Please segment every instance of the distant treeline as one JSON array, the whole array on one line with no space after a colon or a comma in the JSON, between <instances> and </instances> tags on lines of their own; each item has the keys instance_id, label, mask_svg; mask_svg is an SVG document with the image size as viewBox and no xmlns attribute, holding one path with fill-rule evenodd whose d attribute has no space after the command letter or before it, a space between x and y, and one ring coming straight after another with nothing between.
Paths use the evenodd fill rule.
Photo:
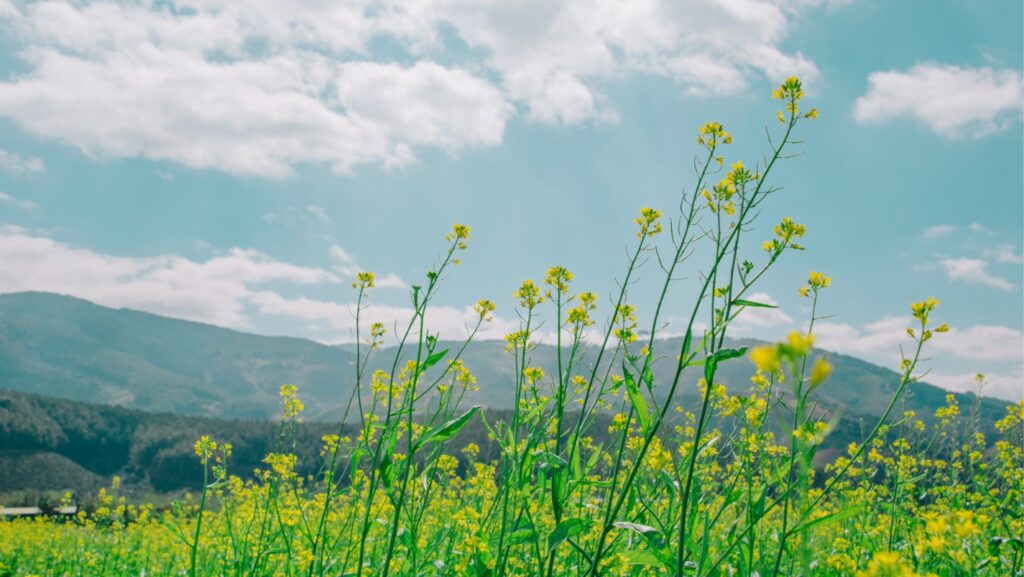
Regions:
<instances>
[{"instance_id":1,"label":"distant treeline","mask_svg":"<svg viewBox=\"0 0 1024 577\"><path fill-rule=\"evenodd\" d=\"M280 423L263 420L222 420L151 413L111 406L95 405L0 389L0 494L29 490L46 491L71 490L82 493L93 492L115 475L120 476L125 486L161 493L199 488L203 473L194 452L194 443L202 434L234 446L229 468L232 473L249 479L269 452L294 452L298 457L298 472L304 475L316 474L321 461L319 454L324 434L354 435L354 427L322 422L300 423L293 433L282 434ZM454 453L471 442L480 446L480 459L489 460L497 456L496 449L487 437L487 431L482 421L474 418L450 444Z\"/></svg>"},{"instance_id":2,"label":"distant treeline","mask_svg":"<svg viewBox=\"0 0 1024 577\"><path fill-rule=\"evenodd\" d=\"M297 454L297 471L302 475L316 475L321 464L322 437L327 434L355 435L355 426L321 422L300 423L292 434L282 435L280 423L264 420L223 420L149 412L112 406L90 404L0 389L0 504L34 504L39 496L69 489L84 498L110 482L111 476L119 475L126 490L147 496L199 489L203 473L193 447L202 434L233 445L230 474L250 479L268 453L285 451ZM844 452L849 443L861 440L876 418L847 413L835 422L835 427L818 452L818 462L830 461ZM487 462L498 458L498 445L488 438L487 428L481 418L475 418L448 444L449 453L460 457L460 468L465 464L460 451L471 442L480 448L478 459ZM610 417L605 414L589 429L596 443L606 442ZM781 433L786 410L783 405L775 410L769 426ZM486 419L499 421L510 411L486 410ZM993 419L984 414L979 421L981 431L991 432ZM718 423L728 435L730 425Z\"/></svg>"}]
</instances>

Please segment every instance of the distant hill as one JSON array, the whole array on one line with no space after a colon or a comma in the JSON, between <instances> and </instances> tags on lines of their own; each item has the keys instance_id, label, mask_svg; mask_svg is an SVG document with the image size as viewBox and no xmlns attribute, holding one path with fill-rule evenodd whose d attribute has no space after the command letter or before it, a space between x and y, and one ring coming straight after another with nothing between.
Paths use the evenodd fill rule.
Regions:
<instances>
[{"instance_id":1,"label":"distant hill","mask_svg":"<svg viewBox=\"0 0 1024 577\"><path fill-rule=\"evenodd\" d=\"M187 415L203 415L230 418L267 418L277 411L277 388L285 382L299 384L305 398L312 400L313 416L327 416L351 388L351 354L316 342L292 338L257 336L212 326L123 309L106 308L79 299L46 293L0 294L0 387L82 401Z\"/></svg>"},{"instance_id":2,"label":"distant hill","mask_svg":"<svg viewBox=\"0 0 1024 577\"><path fill-rule=\"evenodd\" d=\"M332 347L304 339L260 336L131 310L102 307L79 299L47 293L0 294L0 388L149 411L230 419L264 419L278 414L278 387L284 383L296 383L305 402L308 420L337 420L353 388L353 353L350 347ZM856 415L877 416L884 410L898 381L897 373L850 356L834 354L830 357L835 366L832 378L818 390L820 407ZM513 362L499 341L480 341L470 346L463 357L482 389L470 401L499 409L510 408L513 401ZM908 407L928 416L944 402L946 391L925 383L915 383ZM743 358L723 364L718 378L732 390L747 389L753 366ZM656 381L668 381L679 340L658 341L657 352L665 357L654 369ZM699 369L687 370L679 387L679 401L685 405L696 399ZM554 373L556 348L542 345L531 352L531 363ZM981 404L983 420L993 420L1003 413L1006 402L985 398ZM384 349L376 354L377 363L391 359L394 350ZM963 404L970 403L970 395L959 395ZM735 341L734 346L752 344L756 341Z\"/></svg>"}]
</instances>

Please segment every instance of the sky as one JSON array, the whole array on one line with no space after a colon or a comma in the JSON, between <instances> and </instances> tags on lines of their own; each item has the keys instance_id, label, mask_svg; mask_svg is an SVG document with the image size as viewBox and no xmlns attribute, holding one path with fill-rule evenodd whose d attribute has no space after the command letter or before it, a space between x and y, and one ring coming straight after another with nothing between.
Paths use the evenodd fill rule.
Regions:
<instances>
[{"instance_id":1,"label":"sky","mask_svg":"<svg viewBox=\"0 0 1024 577\"><path fill-rule=\"evenodd\" d=\"M757 297L780 307L741 315L733 334L774 340L806 326L811 311L796 292L812 269L835 279L821 298L818 345L893 367L908 344L909 303L931 296L942 301L935 318L953 327L926 348L927 381L955 390L971 389L975 372L987 374L985 393L1015 400L1024 396L1022 53L1024 9L1018 0L590 0L446 0L47 2L0 1L0 292L40 290L263 334L300 336L334 344L353 340L352 277L371 269L378 279L366 317L392 324L410 314L409 290L436 261L453 222L472 226L471 247L439 291L429 324L447 338L463 337L477 298L489 298L499 305L487 337L496 338L518 326L512 292L525 277L540 280L548 266L564 265L575 273L573 289L597 291L606 314L634 239L637 209L650 205L676 217L681 194L693 192L696 129L709 120L721 122L736 138L725 159L754 165L768 149L764 130L777 130L771 89L788 76L799 75L820 118L798 127L801 155L783 162L770 180L782 188L766 205L750 237L769 238L771 226L787 216L807 225L806 251L788 253L757 287ZM661 274L650 261L629 293L644 320ZM691 291L684 281L669 299L668 320L681 317ZM692 283L699 271L688 262L683 273Z\"/></svg>"}]
</instances>

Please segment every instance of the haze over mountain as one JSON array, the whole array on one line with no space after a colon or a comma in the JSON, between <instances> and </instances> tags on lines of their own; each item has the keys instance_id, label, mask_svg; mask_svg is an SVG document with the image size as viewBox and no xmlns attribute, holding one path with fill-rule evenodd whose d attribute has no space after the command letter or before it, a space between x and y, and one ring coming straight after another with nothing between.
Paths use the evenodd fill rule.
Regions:
<instances>
[{"instance_id":1,"label":"haze over mountain","mask_svg":"<svg viewBox=\"0 0 1024 577\"><path fill-rule=\"evenodd\" d=\"M270 418L278 413L278 387L284 383L297 384L310 420L337 420L353 389L355 355L350 347L331 346L296 338L258 336L198 323L129 310L102 307L79 299L47 293L30 292L0 295L0 388L150 411L220 418ZM835 368L831 379L819 389L818 400L822 406L866 415L881 415L899 379L895 372L846 355L829 354ZM499 409L509 408L513 401L513 363L500 341L479 341L470 345L462 356L481 387L468 401ZM746 390L753 368L745 358L721 364L718 379L734 391ZM915 383L908 405L927 415L943 402L946 391L925 383ZM654 367L655 383L669 381L679 339L660 340L658 350L664 357ZM549 376L555 372L555 347L542 344L532 351L530 364L542 367ZM698 368L685 372L678 393L681 402L697 395ZM369 370L379 365L389 369L394 350L386 348L376 353ZM983 408L993 416L1001 413L1005 402L984 398ZM457 348L457 343L440 344L437 350ZM734 341L735 346L750 345L756 341Z\"/></svg>"}]
</instances>

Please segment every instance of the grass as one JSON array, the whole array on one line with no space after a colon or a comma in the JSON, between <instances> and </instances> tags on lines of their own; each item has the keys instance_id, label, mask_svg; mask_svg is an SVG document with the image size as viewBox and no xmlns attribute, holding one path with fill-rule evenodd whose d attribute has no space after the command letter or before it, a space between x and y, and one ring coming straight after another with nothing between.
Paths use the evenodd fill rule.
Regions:
<instances>
[{"instance_id":1,"label":"grass","mask_svg":"<svg viewBox=\"0 0 1024 577\"><path fill-rule=\"evenodd\" d=\"M0 575L221 576L552 576L571 575L782 576L1021 575L1024 557L1022 423L1024 403L1010 406L995 440L980 434L976 412L950 398L930 426L903 406L920 373L918 362L928 343L949 329L933 320L938 303L930 298L912 305L911 354L903 358L896 390L881 418L841 457L820 469L814 457L834 422L813 404L813 390L828 386L831 364L812 350L819 301L832 279L813 271L800 291L812 306L807 332L793 332L784 342L748 349L725 346L730 324L746 309L772 306L750 300L753 287L789 251L800 250L805 227L787 218L752 252L745 248L762 205L779 191L766 182L778 163L789 158L796 129L818 113L801 110L802 86L793 77L772 94L784 107L764 161L752 168L724 162L723 153L733 137L716 122L700 128L695 194L683 197L679 216L664 224L659 210L642 208L625 271L602 328L595 322L599 299L591 293L573 293L571 272L552 266L541 284L525 280L516 292L521 327L505 339L514 370L515 410L498 420L471 403L474 380L460 358L495 309L488 300L477 303L478 319L464 345L442 350L426 325L429 307L470 241L470 228L456 224L424 285L412 287L413 317L400 333L390 369L367 374L370 359L383 343L386 327L360 318L375 282L372 273L361 273L352 287L357 291L357 385L343 419L359 426L354 438L325 434L319 474L307 477L296 475L295 426L305 409L294 386L283 386L280 443L252 482L230 474L231 447L204 436L194 446L205 476L201 492L167 508L130 505L112 488L100 491L97 510L64 523L58 519L0 521ZM664 304L685 271L698 281L678 350L663 350ZM642 331L629 293L653 253L661 265L658 298L645 309L651 325ZM457 455L447 445L469 421L480 417L502 452L496 460L483 462L472 443ZM545 310L558 347L557 374L546 375L529 360ZM715 379L720 365L752 361L758 369L747 394L731 395ZM694 407L674 404L681 387L698 387L701 401ZM765 422L769 414L785 414L787 435L776 436ZM674 377L663 382L654 379L653 363L673 363ZM614 415L601 443L592 436L599 415ZM687 367L699 367L704 377L694 384L681 378ZM580 360L587 344L600 344L591 363Z\"/></svg>"}]
</instances>

